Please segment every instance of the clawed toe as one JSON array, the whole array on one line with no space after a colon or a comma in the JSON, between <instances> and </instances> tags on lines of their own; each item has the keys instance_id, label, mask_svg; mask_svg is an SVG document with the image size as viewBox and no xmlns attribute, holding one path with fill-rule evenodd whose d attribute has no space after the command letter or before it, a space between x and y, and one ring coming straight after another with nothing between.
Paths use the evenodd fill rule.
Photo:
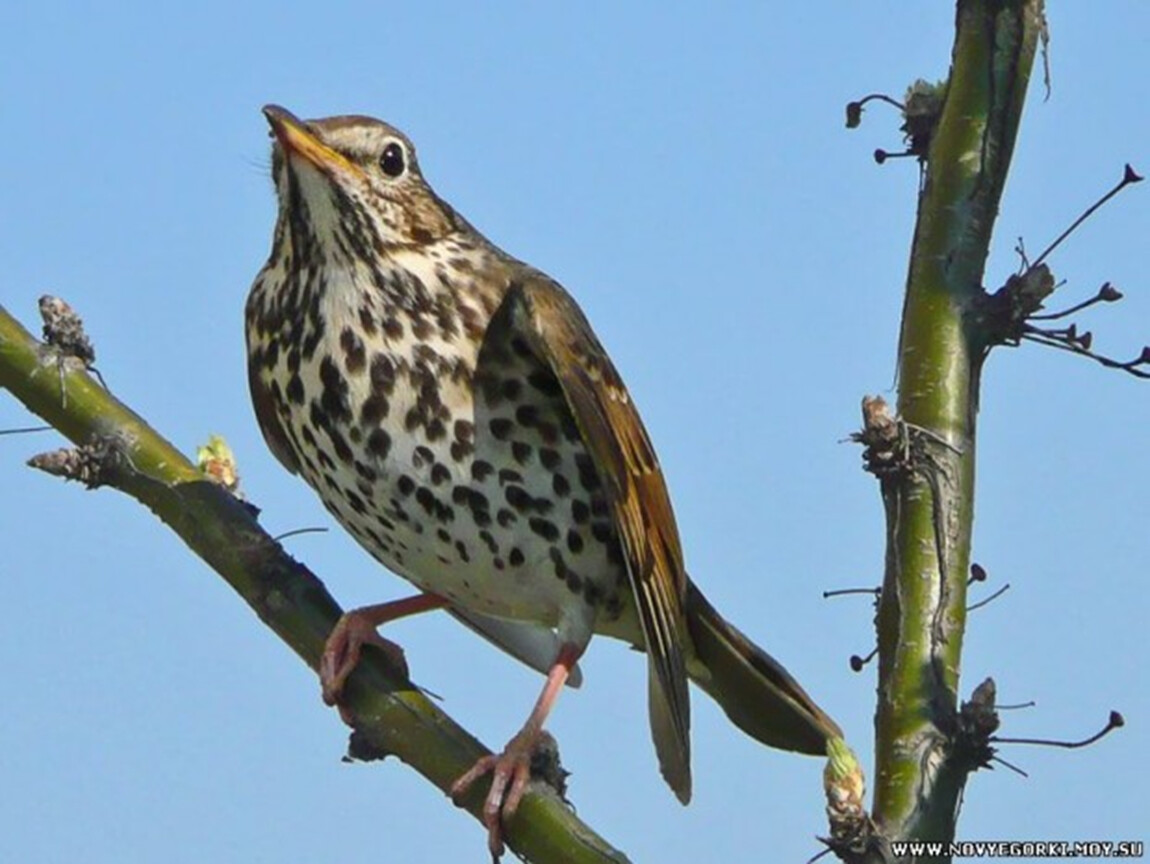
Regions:
<instances>
[{"instance_id":1,"label":"clawed toe","mask_svg":"<svg viewBox=\"0 0 1150 864\"><path fill-rule=\"evenodd\" d=\"M475 782L490 772L492 778L491 785L483 806L482 821L488 831L488 847L494 862L498 860L506 849L503 839L503 822L513 817L525 793L531 774L531 760L536 743L535 736L531 736L531 740L517 736L501 754L484 756L477 761L473 767L453 783L449 793L451 797L457 804Z\"/></svg>"},{"instance_id":2,"label":"clawed toe","mask_svg":"<svg viewBox=\"0 0 1150 864\"><path fill-rule=\"evenodd\" d=\"M358 664L364 645L374 645L386 653L389 662L404 677L408 677L408 669L403 649L397 644L379 635L373 623L365 621L353 612L342 617L328 638L320 663L320 676L323 700L328 705L338 704L346 680Z\"/></svg>"}]
</instances>

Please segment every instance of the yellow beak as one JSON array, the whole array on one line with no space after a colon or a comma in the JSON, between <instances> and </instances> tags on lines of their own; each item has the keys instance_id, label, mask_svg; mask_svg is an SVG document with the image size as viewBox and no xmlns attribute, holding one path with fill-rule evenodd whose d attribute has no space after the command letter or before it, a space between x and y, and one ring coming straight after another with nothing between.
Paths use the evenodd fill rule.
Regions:
<instances>
[{"instance_id":1,"label":"yellow beak","mask_svg":"<svg viewBox=\"0 0 1150 864\"><path fill-rule=\"evenodd\" d=\"M270 104L264 106L262 110L270 125L286 156L299 156L306 160L319 170L329 174L338 172L362 177L362 169L325 144L309 131L303 121L287 110L277 105Z\"/></svg>"}]
</instances>

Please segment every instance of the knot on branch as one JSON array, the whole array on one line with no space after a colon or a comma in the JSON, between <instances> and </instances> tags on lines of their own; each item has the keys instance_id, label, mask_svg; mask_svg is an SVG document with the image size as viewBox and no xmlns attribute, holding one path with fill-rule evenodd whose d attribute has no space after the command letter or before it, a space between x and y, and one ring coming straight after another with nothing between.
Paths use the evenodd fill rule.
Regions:
<instances>
[{"instance_id":1,"label":"knot on branch","mask_svg":"<svg viewBox=\"0 0 1150 864\"><path fill-rule=\"evenodd\" d=\"M33 456L26 462L29 466L66 479L81 482L90 490L110 483L115 475L126 469L133 468L130 453L132 442L126 433L119 431L113 434L94 436L87 444L74 448L63 448Z\"/></svg>"},{"instance_id":2,"label":"knot on branch","mask_svg":"<svg viewBox=\"0 0 1150 864\"><path fill-rule=\"evenodd\" d=\"M996 706L996 686L994 680L988 677L974 689L970 699L962 703L956 719L956 727L952 735L950 757L952 762L962 770L968 773L989 766L995 755L995 749L991 743L992 737L999 727L1000 722Z\"/></svg>"},{"instance_id":3,"label":"knot on branch","mask_svg":"<svg viewBox=\"0 0 1150 864\"><path fill-rule=\"evenodd\" d=\"M958 450L935 433L906 422L892 413L887 402L880 396L867 396L862 399L863 429L850 435L850 440L864 445L863 460L865 470L882 480L897 479L913 475L924 476L929 480L941 473L945 473L945 468L934 451L938 445L951 454L958 454Z\"/></svg>"},{"instance_id":4,"label":"knot on branch","mask_svg":"<svg viewBox=\"0 0 1150 864\"><path fill-rule=\"evenodd\" d=\"M1121 370L1140 378L1150 378L1150 346L1145 346L1139 355L1130 360L1120 361L1093 351L1093 333L1081 330L1074 321L1063 327L1045 323L1068 318L1097 304L1114 303L1123 299L1123 294L1109 282L1103 283L1093 296L1056 312L1043 312L1045 302L1059 286L1044 260L1080 225L1103 205L1127 186L1140 182L1143 178L1127 163L1121 180L1081 215L1031 263L1020 240L1016 250L1022 260L1022 270L1008 277L1005 284L992 293L980 292L972 309L972 321L978 329L978 338L982 341L985 353L997 345L1017 346L1026 340L1085 356L1107 367Z\"/></svg>"},{"instance_id":5,"label":"knot on branch","mask_svg":"<svg viewBox=\"0 0 1150 864\"><path fill-rule=\"evenodd\" d=\"M61 359L71 358L84 368L90 368L95 361L95 349L85 331L82 319L68 303L57 297L46 295L39 298L39 309L43 323L42 335L45 344L54 350Z\"/></svg>"},{"instance_id":6,"label":"knot on branch","mask_svg":"<svg viewBox=\"0 0 1150 864\"><path fill-rule=\"evenodd\" d=\"M892 153L878 148L874 153L875 161L880 165L892 158L916 157L921 163L925 161L944 105L947 88L947 81L931 83L919 78L909 86L902 103L886 94L874 93L849 103L846 107L846 127L852 129L860 126L865 105L872 101L880 101L898 108L904 119L900 129L904 134L905 152Z\"/></svg>"},{"instance_id":7,"label":"knot on branch","mask_svg":"<svg viewBox=\"0 0 1150 864\"><path fill-rule=\"evenodd\" d=\"M891 413L888 403L880 396L865 396L862 401L863 429L850 435L851 440L864 446L863 456L864 470L880 478L902 474L906 469L908 461L908 447L902 422Z\"/></svg>"}]
</instances>

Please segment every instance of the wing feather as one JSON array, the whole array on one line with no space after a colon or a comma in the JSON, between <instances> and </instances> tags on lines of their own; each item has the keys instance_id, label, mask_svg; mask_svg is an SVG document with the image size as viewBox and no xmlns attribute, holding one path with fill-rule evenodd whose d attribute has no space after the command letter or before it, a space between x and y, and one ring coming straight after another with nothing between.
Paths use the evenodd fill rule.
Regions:
<instances>
[{"instance_id":1,"label":"wing feather","mask_svg":"<svg viewBox=\"0 0 1150 864\"><path fill-rule=\"evenodd\" d=\"M689 698L683 647L690 644L684 613L687 581L676 523L658 459L638 413L617 372L577 305L558 284L540 274L535 274L511 285L496 319L526 341L537 358L548 366L559 382L564 397L605 488L621 545L649 659L651 680L649 706L653 735L663 775L682 801L690 800Z\"/></svg>"}]
</instances>

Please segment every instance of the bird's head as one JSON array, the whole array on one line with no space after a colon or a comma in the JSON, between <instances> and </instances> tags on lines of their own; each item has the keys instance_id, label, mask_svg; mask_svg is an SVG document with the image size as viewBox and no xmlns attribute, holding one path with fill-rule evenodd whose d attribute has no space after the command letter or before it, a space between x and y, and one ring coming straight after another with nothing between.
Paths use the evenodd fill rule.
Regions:
<instances>
[{"instance_id":1,"label":"bird's head","mask_svg":"<svg viewBox=\"0 0 1150 864\"><path fill-rule=\"evenodd\" d=\"M413 145L405 135L386 123L368 117L352 115L304 121L277 105L267 105L263 110L273 134L272 169L278 198L280 226L297 247L318 244L323 253L336 258L360 258L387 254L388 249L423 245L440 240L456 230L458 218L447 204L437 197L421 175Z\"/></svg>"}]
</instances>

